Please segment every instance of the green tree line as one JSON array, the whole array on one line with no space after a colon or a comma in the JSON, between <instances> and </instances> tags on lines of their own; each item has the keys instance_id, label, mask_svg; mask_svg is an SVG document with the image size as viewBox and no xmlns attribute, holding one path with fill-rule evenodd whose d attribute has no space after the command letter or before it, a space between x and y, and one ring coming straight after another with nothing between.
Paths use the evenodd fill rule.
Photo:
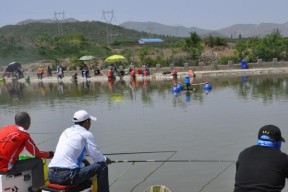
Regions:
<instances>
[{"instance_id":1,"label":"green tree line","mask_svg":"<svg viewBox=\"0 0 288 192\"><path fill-rule=\"evenodd\" d=\"M239 38L238 40L231 40L235 42L235 51L234 55L230 56L223 56L218 59L221 64L227 64L229 60L234 61L235 63L239 62L244 59L249 62L257 62L258 59L262 59L264 61L272 61L273 58L277 58L279 60L288 60L288 39L281 36L281 32L276 28L272 33L261 38L259 37L246 38L246 39ZM200 59L202 54L204 50L203 48L203 44L209 47L222 46L226 47L230 39L214 36L209 36L205 38L201 39L196 33L191 33L189 38L185 38L183 42L177 45L188 52L191 59L196 61Z\"/></svg>"},{"instance_id":2,"label":"green tree line","mask_svg":"<svg viewBox=\"0 0 288 192\"><path fill-rule=\"evenodd\" d=\"M106 57L114 53L113 50L119 49L123 55L127 58L129 63L132 62L147 63L152 67L159 63L163 66L167 66L172 63L183 67L183 63L189 63L193 65L198 65L204 52L206 47L212 48L219 47L225 47L229 44L233 44L235 52L232 56L221 56L216 60L221 64L227 64L230 59L236 63L244 59L250 62L257 62L257 58L266 61L270 61L274 58L281 60L288 60L287 56L288 44L287 39L281 36L281 32L277 29L272 33L263 37L259 37L232 39L210 35L206 37L201 37L195 32L191 32L189 36L185 38L181 38L166 36L156 36L165 40L165 44L161 45L134 46L139 38L147 37L149 34L124 29L118 26L113 26L115 37L111 38L111 42L107 45L106 25L100 22L81 22L79 23L65 24L66 33L59 35L55 24L35 24L20 26L10 26L0 29L0 64L5 65L9 62L16 61L23 63L36 61L42 59L57 60L65 58L69 58L73 67L80 65L79 58L84 55L92 55L103 60ZM170 50L169 56L165 53ZM136 56L140 61L135 61Z\"/></svg>"}]
</instances>

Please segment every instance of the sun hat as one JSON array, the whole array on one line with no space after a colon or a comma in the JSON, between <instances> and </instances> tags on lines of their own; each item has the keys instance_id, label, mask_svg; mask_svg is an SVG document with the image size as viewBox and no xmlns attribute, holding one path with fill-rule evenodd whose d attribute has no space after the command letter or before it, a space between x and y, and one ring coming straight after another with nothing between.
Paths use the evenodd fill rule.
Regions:
<instances>
[{"instance_id":1,"label":"sun hat","mask_svg":"<svg viewBox=\"0 0 288 192\"><path fill-rule=\"evenodd\" d=\"M97 117L94 117L88 114L89 113L84 110L80 110L76 112L75 111L73 118L73 122L80 122L84 121L88 119L90 119L94 121L98 120L95 118Z\"/></svg>"},{"instance_id":2,"label":"sun hat","mask_svg":"<svg viewBox=\"0 0 288 192\"><path fill-rule=\"evenodd\" d=\"M258 139L262 140L279 141L285 142L285 140L281 135L281 131L277 126L271 125L266 125L262 127L261 127L258 134Z\"/></svg>"}]
</instances>

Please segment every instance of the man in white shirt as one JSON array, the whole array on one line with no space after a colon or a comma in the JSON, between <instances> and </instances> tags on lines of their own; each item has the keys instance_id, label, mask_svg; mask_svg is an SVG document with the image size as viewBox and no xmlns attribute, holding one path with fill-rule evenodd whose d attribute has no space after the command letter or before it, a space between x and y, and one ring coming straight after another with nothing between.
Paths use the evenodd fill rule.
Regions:
<instances>
[{"instance_id":1,"label":"man in white shirt","mask_svg":"<svg viewBox=\"0 0 288 192\"><path fill-rule=\"evenodd\" d=\"M71 185L80 184L84 182L97 175L97 179L98 189L99 192L109 192L108 168L107 164L111 164L111 160L103 155L98 148L95 141L93 134L89 130L91 124L91 120L96 121L96 118L90 115L84 110L76 111L73 118L74 124L72 127L66 129L61 135L57 144L54 156L49 165L49 170L48 174L49 182L62 185ZM93 160L95 162L85 167L80 167L86 155L87 153Z\"/></svg>"}]
</instances>

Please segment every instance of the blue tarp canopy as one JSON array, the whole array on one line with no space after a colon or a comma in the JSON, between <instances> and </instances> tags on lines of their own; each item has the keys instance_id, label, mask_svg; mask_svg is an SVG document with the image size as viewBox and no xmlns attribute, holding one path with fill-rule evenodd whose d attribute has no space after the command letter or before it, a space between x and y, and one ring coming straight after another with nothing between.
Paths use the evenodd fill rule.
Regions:
<instances>
[{"instance_id":1,"label":"blue tarp canopy","mask_svg":"<svg viewBox=\"0 0 288 192\"><path fill-rule=\"evenodd\" d=\"M161 39L157 38L141 38L143 39L139 39L138 42L140 44L144 44L149 43L147 44L154 43L163 43L165 42Z\"/></svg>"}]
</instances>

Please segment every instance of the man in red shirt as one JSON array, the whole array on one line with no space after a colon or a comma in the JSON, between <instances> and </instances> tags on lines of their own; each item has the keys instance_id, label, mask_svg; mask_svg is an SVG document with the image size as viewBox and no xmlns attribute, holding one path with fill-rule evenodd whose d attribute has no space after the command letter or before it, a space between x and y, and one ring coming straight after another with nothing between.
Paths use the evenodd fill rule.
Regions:
<instances>
[{"instance_id":1,"label":"man in red shirt","mask_svg":"<svg viewBox=\"0 0 288 192\"><path fill-rule=\"evenodd\" d=\"M33 191L38 191L40 187L44 185L44 176L42 158L52 158L54 154L54 151L44 152L39 150L27 131L29 129L31 122L30 115L26 112L20 112L15 115L15 125L8 125L4 127L0 130L0 172L6 174L17 174L27 170L32 170L32 188L28 190ZM29 153L36 157L25 160L18 160L19 155L23 150L25 147Z\"/></svg>"}]
</instances>

